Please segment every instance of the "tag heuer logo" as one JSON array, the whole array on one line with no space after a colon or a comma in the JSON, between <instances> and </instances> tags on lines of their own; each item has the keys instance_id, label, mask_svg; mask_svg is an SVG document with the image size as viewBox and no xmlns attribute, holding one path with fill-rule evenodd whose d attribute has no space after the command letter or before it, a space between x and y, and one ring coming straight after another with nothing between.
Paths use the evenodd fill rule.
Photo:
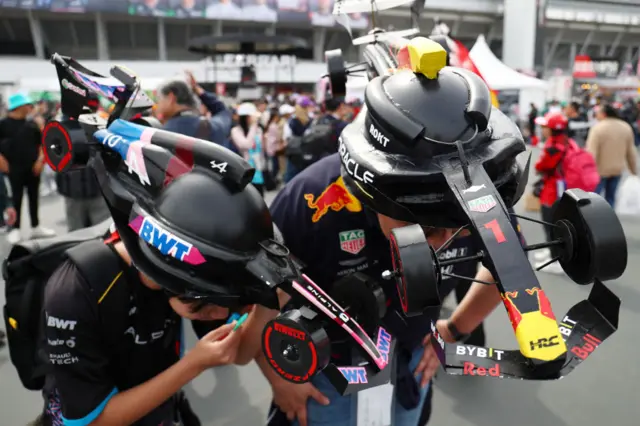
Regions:
<instances>
[{"instance_id":1,"label":"tag heuer logo","mask_svg":"<svg viewBox=\"0 0 640 426\"><path fill-rule=\"evenodd\" d=\"M365 235L364 230L352 230L339 233L340 245L342 250L351 254L355 255L359 253L366 245L365 240Z\"/></svg>"},{"instance_id":2,"label":"tag heuer logo","mask_svg":"<svg viewBox=\"0 0 640 426\"><path fill-rule=\"evenodd\" d=\"M488 195L469 201L468 203L469 209L474 212L485 213L489 211L498 204L492 195Z\"/></svg>"}]
</instances>

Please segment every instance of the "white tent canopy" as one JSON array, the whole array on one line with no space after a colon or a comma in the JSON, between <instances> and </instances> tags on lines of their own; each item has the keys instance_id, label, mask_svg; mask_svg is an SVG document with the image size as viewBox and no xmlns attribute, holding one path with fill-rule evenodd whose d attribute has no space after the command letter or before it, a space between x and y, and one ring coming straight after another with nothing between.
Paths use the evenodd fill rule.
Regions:
<instances>
[{"instance_id":1,"label":"white tent canopy","mask_svg":"<svg viewBox=\"0 0 640 426\"><path fill-rule=\"evenodd\" d=\"M547 84L545 81L520 73L507 66L493 54L483 35L479 35L473 47L470 52L470 57L481 74L491 89L499 91L504 90L538 89L542 90L546 90Z\"/></svg>"}]
</instances>

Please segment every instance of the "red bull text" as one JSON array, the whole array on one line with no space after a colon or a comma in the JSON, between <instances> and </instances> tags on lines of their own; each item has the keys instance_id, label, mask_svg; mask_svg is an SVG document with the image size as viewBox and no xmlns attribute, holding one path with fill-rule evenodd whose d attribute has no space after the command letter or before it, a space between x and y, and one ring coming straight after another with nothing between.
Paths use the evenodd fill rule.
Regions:
<instances>
[{"instance_id":1,"label":"red bull text","mask_svg":"<svg viewBox=\"0 0 640 426\"><path fill-rule=\"evenodd\" d=\"M491 368L480 367L475 365L474 363L469 362L465 362L463 366L463 375L476 376L484 376L499 377L501 376L500 367L498 364Z\"/></svg>"},{"instance_id":2,"label":"red bull text","mask_svg":"<svg viewBox=\"0 0 640 426\"><path fill-rule=\"evenodd\" d=\"M583 339L582 346L576 346L571 349L571 352L580 358L580 359L585 360L602 342L600 340L589 334L584 334Z\"/></svg>"}]
</instances>

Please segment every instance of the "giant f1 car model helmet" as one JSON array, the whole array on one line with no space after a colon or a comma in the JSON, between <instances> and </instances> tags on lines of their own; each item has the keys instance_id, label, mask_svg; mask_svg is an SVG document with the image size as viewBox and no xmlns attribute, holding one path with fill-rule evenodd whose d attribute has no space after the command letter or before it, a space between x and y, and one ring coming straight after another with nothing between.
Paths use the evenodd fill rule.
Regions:
<instances>
[{"instance_id":1,"label":"giant f1 car model helmet","mask_svg":"<svg viewBox=\"0 0 640 426\"><path fill-rule=\"evenodd\" d=\"M500 356L480 358L454 345L446 345L432 324L432 341L446 371L451 374L480 375L526 379L556 379L569 373L617 329L620 301L601 281L619 278L626 268L627 253L625 236L617 216L600 196L574 187L564 192L555 207L553 223L539 222L551 228L554 239L546 243L524 247L510 219L514 214L511 209L523 193L528 178L529 160L519 129L498 110L492 107L489 89L479 77L467 71L446 66L446 51L435 41L418 37L403 45L403 57L409 58L406 68L388 55L399 46L386 46L380 41L365 48L365 61L378 75L370 81L365 91L366 109L342 132L339 150L344 181L350 192L377 213L415 225L394 229L389 236L394 267L382 278L395 279L404 314L419 315L428 307L441 305L440 282L447 273L442 267L455 263L481 261L491 272L496 282L482 284L498 285L520 349L499 351ZM590 297L574 306L558 325L550 303L528 260L526 251L550 247L554 261L558 261L570 278L580 285L594 284ZM440 261L437 256L465 228L482 249L478 253ZM437 250L430 246L422 227L457 228L454 236ZM454 277L475 282L474 277ZM485 353L497 353L492 348Z\"/></svg>"},{"instance_id":2,"label":"giant f1 car model helmet","mask_svg":"<svg viewBox=\"0 0 640 426\"><path fill-rule=\"evenodd\" d=\"M161 130L153 120L140 117L140 112L151 107L151 102L139 89L139 82L127 69L113 67L111 80L87 69L72 59L55 54L53 58L61 84L63 113L71 119L61 122L50 122L44 130L43 141L47 162L59 173L76 164L88 161L95 171L119 235L136 267L168 292L189 300L229 307L257 303L274 308L279 307L274 288L297 274L297 269L289 259L287 249L274 238L274 229L266 204L256 189L250 184L254 170L240 157L213 143ZM113 113L107 121L93 114L83 114L83 103L91 90L117 103Z\"/></svg>"},{"instance_id":3,"label":"giant f1 car model helmet","mask_svg":"<svg viewBox=\"0 0 640 426\"><path fill-rule=\"evenodd\" d=\"M378 323L386 307L383 293L379 285L355 277L335 287L344 289L343 294L330 296L300 271L301 265L295 261L278 237L263 199L250 184L254 171L241 157L213 143L158 129L152 120L139 115L150 107L150 101L139 90L139 81L128 70L118 67L111 69L112 80L90 71L70 58L54 55L52 59L56 66L61 84L63 112L70 120L49 123L44 131L43 142L47 161L57 172L63 172L75 163L88 163L95 171L120 237L137 268L164 288L168 293L203 305L209 303L231 307L255 303L279 310L276 288L286 291L302 309L285 312L278 320L267 325L264 330L263 347L271 366L284 377L295 382L307 381L320 371L325 371L341 394L354 392L391 381L395 341ZM343 369L330 363L332 340L349 341L360 349L369 361L369 365ZM84 111L83 105L90 90L116 102L116 107L107 121ZM364 382L350 383L349 378L355 370L368 377ZM366 312L367 320L361 325L355 318Z\"/></svg>"},{"instance_id":4,"label":"giant f1 car model helmet","mask_svg":"<svg viewBox=\"0 0 640 426\"><path fill-rule=\"evenodd\" d=\"M464 163L482 164L506 206L510 207L518 201L526 185L528 168L527 157L517 155L525 152L526 148L517 126L497 109L492 108L490 91L480 77L464 69L445 67L446 53L440 47L426 38L420 43L429 43L434 50L422 58L416 72L398 72L390 76L376 78L369 83L365 92L366 113L360 115L342 134L340 152L343 162L343 177L351 192L377 212L397 219L429 226L455 228L465 225L468 220L443 172L449 169L465 172Z\"/></svg>"}]
</instances>

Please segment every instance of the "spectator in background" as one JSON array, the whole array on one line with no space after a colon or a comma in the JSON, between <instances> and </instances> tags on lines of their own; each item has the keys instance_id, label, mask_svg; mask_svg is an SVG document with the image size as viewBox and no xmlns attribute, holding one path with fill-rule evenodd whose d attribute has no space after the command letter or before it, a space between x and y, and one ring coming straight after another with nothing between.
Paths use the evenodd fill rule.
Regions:
<instances>
[{"instance_id":1,"label":"spectator in background","mask_svg":"<svg viewBox=\"0 0 640 426\"><path fill-rule=\"evenodd\" d=\"M538 109L534 103L530 103L530 111L528 115L528 120L530 136L530 142L533 146L537 145L537 140L536 125L535 121L539 113Z\"/></svg>"},{"instance_id":2,"label":"spectator in background","mask_svg":"<svg viewBox=\"0 0 640 426\"><path fill-rule=\"evenodd\" d=\"M229 136L232 124L232 115L223 102L218 99L213 93L206 92L203 88L199 86L192 73L187 72L187 81L176 79L163 85L158 89L157 102L157 112L163 117L165 130L182 134L188 136L211 141L226 147L230 147ZM211 115L208 119L201 116L198 110L198 102L194 94L198 96L200 100L207 108Z\"/></svg>"},{"instance_id":3,"label":"spectator in background","mask_svg":"<svg viewBox=\"0 0 640 426\"><path fill-rule=\"evenodd\" d=\"M67 227L69 232L96 225L110 218L110 212L102 195L95 173L92 168L79 164L86 164L89 158L88 146L77 145L74 149L74 157L85 157L86 161L79 161L66 172L55 174L56 185L59 193L63 196L65 204ZM92 113L97 113L100 107L98 96L92 92L88 92L87 101L87 108Z\"/></svg>"},{"instance_id":4,"label":"spectator in background","mask_svg":"<svg viewBox=\"0 0 640 426\"><path fill-rule=\"evenodd\" d=\"M264 99L259 99L255 104L259 114L260 114L259 118L259 122L258 124L262 127L263 131L266 131L267 125L269 121L271 111L268 108L268 102Z\"/></svg>"},{"instance_id":5,"label":"spectator in background","mask_svg":"<svg viewBox=\"0 0 640 426\"><path fill-rule=\"evenodd\" d=\"M298 98L293 118L288 123L283 132L283 138L286 143L291 143L293 138L302 138L302 137L309 126L311 121L311 113L314 108L314 105L310 98L306 96L302 96ZM295 177L300 171L293 165L291 161L287 162L284 178L285 183L287 183Z\"/></svg>"},{"instance_id":6,"label":"spectator in background","mask_svg":"<svg viewBox=\"0 0 640 426\"><path fill-rule=\"evenodd\" d=\"M0 203L3 207L3 216L2 220L6 225L11 226L15 223L16 217L16 211L12 206L12 202L10 198L7 193L7 190L4 179L0 179ZM4 332L0 329L0 349L5 345L5 340L6 336Z\"/></svg>"},{"instance_id":7,"label":"spectator in background","mask_svg":"<svg viewBox=\"0 0 640 426\"><path fill-rule=\"evenodd\" d=\"M542 175L542 185L539 196L541 205L541 220L553 224L554 205L561 195L560 191L562 178L558 170L569 146L568 129L568 119L560 112L550 112L536 119L536 123L542 127L543 144L541 154L535 165L535 170ZM535 252L536 269L548 263L552 258L552 248ZM564 273L560 264L556 260L541 271L560 275ZM551 227L545 225L544 229L547 241L553 241Z\"/></svg>"},{"instance_id":8,"label":"spectator in background","mask_svg":"<svg viewBox=\"0 0 640 426\"><path fill-rule=\"evenodd\" d=\"M41 147L41 132L39 126L27 117L33 112L33 102L27 94L18 93L9 97L8 104L8 115L0 121L0 171L8 174L13 198L12 202L16 210L16 221L7 238L10 244L15 244L21 240L20 224L22 200L25 189L28 195L30 217L32 230L30 238L38 238L51 237L55 235L54 231L40 226L38 217L40 176L44 166L44 158Z\"/></svg>"},{"instance_id":9,"label":"spectator in background","mask_svg":"<svg viewBox=\"0 0 640 426\"><path fill-rule=\"evenodd\" d=\"M337 151L337 140L348 123L347 118L351 109L345 102L343 97L328 98L324 103L325 109L325 115L321 118L325 119L333 124L335 140L336 140L336 153Z\"/></svg>"},{"instance_id":10,"label":"spectator in background","mask_svg":"<svg viewBox=\"0 0 640 426\"><path fill-rule=\"evenodd\" d=\"M285 130L288 126L291 118L295 111L294 107L286 103L281 105L278 111L280 118L278 124L279 136L281 141L282 153L278 156L279 170L278 181L284 182L284 175L286 171L287 167L286 147L287 143L285 137Z\"/></svg>"},{"instance_id":11,"label":"spectator in background","mask_svg":"<svg viewBox=\"0 0 640 426\"><path fill-rule=\"evenodd\" d=\"M572 139L581 147L585 146L590 127L591 126L586 115L582 113L579 103L572 100L565 108L565 114L568 119L568 136Z\"/></svg>"},{"instance_id":12,"label":"spectator in background","mask_svg":"<svg viewBox=\"0 0 640 426\"><path fill-rule=\"evenodd\" d=\"M238 125L233 127L231 131L231 140L240 154L243 156L256 171L252 182L261 194L264 195L264 180L263 171L265 168L265 154L263 150L263 132L259 124L260 113L254 104L248 102L244 102L237 108L238 120Z\"/></svg>"},{"instance_id":13,"label":"spectator in background","mask_svg":"<svg viewBox=\"0 0 640 426\"><path fill-rule=\"evenodd\" d=\"M596 108L595 115L598 122L590 130L586 143L586 148L594 157L597 165L601 180L596 192L601 194L613 208L615 204L615 196L622 172L627 166L631 174L636 175L636 152L634 140L634 134L631 126L619 117L615 109L610 105L605 103Z\"/></svg>"},{"instance_id":14,"label":"spectator in background","mask_svg":"<svg viewBox=\"0 0 640 426\"><path fill-rule=\"evenodd\" d=\"M280 118L279 111L274 108L269 112L269 120L266 126L265 136L264 140L265 144L265 152L267 159L269 168L273 177L275 178L279 175L280 167L278 158L282 153L284 149L282 141L282 134L279 126Z\"/></svg>"}]
</instances>

